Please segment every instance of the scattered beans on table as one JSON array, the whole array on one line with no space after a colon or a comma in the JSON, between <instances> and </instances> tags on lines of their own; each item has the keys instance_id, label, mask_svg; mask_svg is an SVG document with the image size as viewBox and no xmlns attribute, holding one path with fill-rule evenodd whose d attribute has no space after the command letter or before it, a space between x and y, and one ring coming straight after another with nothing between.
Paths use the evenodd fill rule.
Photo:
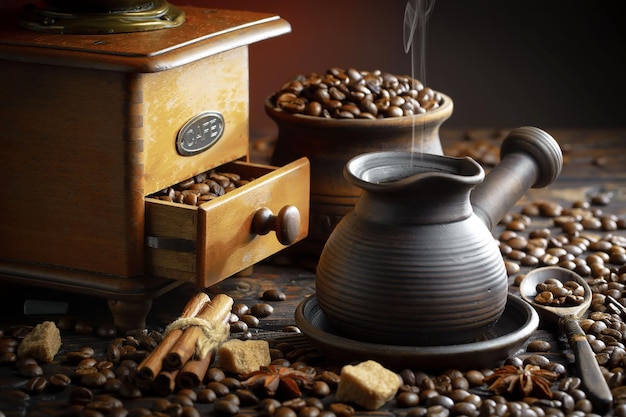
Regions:
<instances>
[{"instance_id":1,"label":"scattered beans on table","mask_svg":"<svg viewBox=\"0 0 626 417\"><path fill-rule=\"evenodd\" d=\"M259 391L244 389L241 376L227 374L214 363L207 371L199 386L193 389L177 388L169 395L157 399L149 389L137 386L135 377L138 365L164 337L159 331L139 330L123 336L111 335L110 329L83 322L78 326L64 318L63 329L85 338L87 334L111 340L104 353L87 346L66 351L60 360L65 373L45 373L46 366L28 358L16 358L15 353L20 342L33 327L24 326L0 330L0 365L15 369L15 377L25 381L17 390L0 390L0 403L11 400L63 392L66 399L54 415L111 416L174 415L180 417L216 414L223 417L229 415L311 417L350 417L360 411L349 404L336 402L333 395L340 380L340 368L324 361L316 351L283 341L269 341L273 365L312 374L311 385L301 386L302 396L295 398L276 396L270 399ZM626 314L608 301L615 300L622 306L626 305L626 238L622 232L626 227L625 218L608 213L602 201L580 201L567 208L553 202L536 201L506 215L499 226L502 231L497 238L503 259L518 268L506 266L514 284L523 267L558 265L576 271L592 288L591 310L579 321L615 398L612 416L626 416ZM501 369L446 370L439 373L430 373L417 369L398 369L403 384L387 407L391 413L408 417L465 415L470 416L599 416L588 398L570 362L555 360L554 345L547 340L535 339L528 342L525 351L508 358ZM254 338L255 332L265 325L273 312L272 303L282 302L284 293L276 287L261 294L259 302L249 306L243 303L234 304L231 311L240 330L232 332L231 337ZM501 374L510 378L501 381L539 381L538 377L549 376L549 396L522 395L533 386L525 385L509 392L505 389L498 393L489 391L485 380ZM581 297L579 283L549 281L540 284L539 293L550 292L554 300L562 298L562 290ZM282 333L289 337L298 336L295 326L286 326ZM535 265L528 265L528 255L536 258ZM141 401L142 407L128 407Z\"/></svg>"}]
</instances>

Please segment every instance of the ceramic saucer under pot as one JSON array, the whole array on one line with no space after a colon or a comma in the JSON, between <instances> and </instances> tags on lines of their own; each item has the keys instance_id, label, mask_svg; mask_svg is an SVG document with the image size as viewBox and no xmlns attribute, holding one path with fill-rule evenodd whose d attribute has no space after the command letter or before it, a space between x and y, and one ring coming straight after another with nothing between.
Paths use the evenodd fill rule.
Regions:
<instances>
[{"instance_id":1,"label":"ceramic saucer under pot","mask_svg":"<svg viewBox=\"0 0 626 417\"><path fill-rule=\"evenodd\" d=\"M448 369L453 368L461 370L487 368L496 366L519 350L539 325L539 317L535 310L526 302L513 294L509 294L503 315L494 325L485 339L470 343L441 346L406 346L369 343L343 337L333 328L318 305L315 294L307 298L297 307L295 314L296 323L303 333L311 340L321 353L338 360L348 362L371 359L391 368Z\"/></svg>"}]
</instances>

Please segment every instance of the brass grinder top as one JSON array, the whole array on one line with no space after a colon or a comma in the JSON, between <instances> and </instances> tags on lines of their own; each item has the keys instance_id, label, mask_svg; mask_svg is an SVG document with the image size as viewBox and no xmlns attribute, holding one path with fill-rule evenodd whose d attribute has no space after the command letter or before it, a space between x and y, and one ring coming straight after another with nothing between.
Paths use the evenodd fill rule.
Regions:
<instances>
[{"instance_id":1,"label":"brass grinder top","mask_svg":"<svg viewBox=\"0 0 626 417\"><path fill-rule=\"evenodd\" d=\"M158 72L181 66L200 59L286 33L290 31L290 24L275 14L243 11L189 7L180 7L186 21L178 27L166 30L146 30L127 33L91 33L83 34L43 33L18 27L18 20L24 17L24 8L18 8L2 10L7 21L15 21L14 25L0 25L0 59L15 61L129 72Z\"/></svg>"},{"instance_id":2,"label":"brass grinder top","mask_svg":"<svg viewBox=\"0 0 626 417\"><path fill-rule=\"evenodd\" d=\"M185 13L165 0L93 0L89 1L77 0L47 0L25 5L23 13L19 20L20 26L27 29L40 32L53 33L80 34L122 33L157 30L177 27L185 22Z\"/></svg>"}]
</instances>

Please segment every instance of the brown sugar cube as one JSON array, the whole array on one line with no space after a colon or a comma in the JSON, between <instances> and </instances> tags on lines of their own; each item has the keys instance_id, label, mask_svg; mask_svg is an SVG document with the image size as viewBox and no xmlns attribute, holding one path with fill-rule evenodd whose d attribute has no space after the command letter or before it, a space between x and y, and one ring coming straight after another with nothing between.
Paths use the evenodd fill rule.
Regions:
<instances>
[{"instance_id":1,"label":"brown sugar cube","mask_svg":"<svg viewBox=\"0 0 626 417\"><path fill-rule=\"evenodd\" d=\"M61 343L60 333L54 322L50 321L46 321L37 325L31 332L27 334L18 346L18 357L29 357L41 362L46 363L51 362L59 350Z\"/></svg>"},{"instance_id":2,"label":"brown sugar cube","mask_svg":"<svg viewBox=\"0 0 626 417\"><path fill-rule=\"evenodd\" d=\"M259 370L261 366L266 366L270 364L271 360L268 341L262 340L245 340L233 339L224 343L219 350L219 363L223 370L235 373L244 374L254 372Z\"/></svg>"},{"instance_id":3,"label":"brown sugar cube","mask_svg":"<svg viewBox=\"0 0 626 417\"><path fill-rule=\"evenodd\" d=\"M342 368L336 395L337 401L351 402L361 406L369 410L375 410L381 407L388 401L393 399L398 389L402 385L402 381L399 375L385 368L377 362L370 360L354 365L347 365Z\"/></svg>"}]
</instances>

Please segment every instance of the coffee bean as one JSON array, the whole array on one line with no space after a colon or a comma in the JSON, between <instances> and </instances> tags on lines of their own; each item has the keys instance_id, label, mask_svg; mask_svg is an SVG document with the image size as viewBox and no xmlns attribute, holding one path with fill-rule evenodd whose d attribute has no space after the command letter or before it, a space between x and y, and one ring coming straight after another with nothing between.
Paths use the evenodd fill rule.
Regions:
<instances>
[{"instance_id":1,"label":"coffee bean","mask_svg":"<svg viewBox=\"0 0 626 417\"><path fill-rule=\"evenodd\" d=\"M550 343L544 340L535 340L530 342L527 346L527 351L530 352L546 352L550 351L551 347Z\"/></svg>"},{"instance_id":2,"label":"coffee bean","mask_svg":"<svg viewBox=\"0 0 626 417\"><path fill-rule=\"evenodd\" d=\"M233 333L240 333L248 331L248 326L245 321L240 320L230 324L230 332Z\"/></svg>"},{"instance_id":3,"label":"coffee bean","mask_svg":"<svg viewBox=\"0 0 626 417\"><path fill-rule=\"evenodd\" d=\"M97 410L85 408L81 413L81 417L104 417L104 413L101 412Z\"/></svg>"},{"instance_id":4,"label":"coffee bean","mask_svg":"<svg viewBox=\"0 0 626 417\"><path fill-rule=\"evenodd\" d=\"M462 401L454 404L450 409L452 415L457 415L461 416L463 415L467 416L478 415L479 413L477 404L470 402Z\"/></svg>"},{"instance_id":5,"label":"coffee bean","mask_svg":"<svg viewBox=\"0 0 626 417\"><path fill-rule=\"evenodd\" d=\"M43 369L36 363L28 363L24 365L23 365L18 368L18 374L24 377L29 378L30 378L43 375Z\"/></svg>"},{"instance_id":6,"label":"coffee bean","mask_svg":"<svg viewBox=\"0 0 626 417\"><path fill-rule=\"evenodd\" d=\"M216 381L212 381L206 384L206 388L210 389L215 393L217 397L223 397L228 394L230 393L230 389L226 385L221 382Z\"/></svg>"},{"instance_id":7,"label":"coffee bean","mask_svg":"<svg viewBox=\"0 0 626 417\"><path fill-rule=\"evenodd\" d=\"M276 408L274 412L273 417L297 417L297 412L292 409L286 406L281 406L277 408Z\"/></svg>"},{"instance_id":8,"label":"coffee bean","mask_svg":"<svg viewBox=\"0 0 626 417\"><path fill-rule=\"evenodd\" d=\"M406 408L413 407L419 404L420 399L418 394L414 392L402 392L396 396L396 405L401 408Z\"/></svg>"},{"instance_id":9,"label":"coffee bean","mask_svg":"<svg viewBox=\"0 0 626 417\"><path fill-rule=\"evenodd\" d=\"M226 400L233 402L234 404L247 407L257 405L260 401L258 397L251 391L247 389L235 389L234 392L227 395L221 399Z\"/></svg>"},{"instance_id":10,"label":"coffee bean","mask_svg":"<svg viewBox=\"0 0 626 417\"><path fill-rule=\"evenodd\" d=\"M86 409L93 409L108 415L112 410L117 409L123 407L123 404L121 400L113 396L106 394L96 396L90 403L86 404Z\"/></svg>"},{"instance_id":11,"label":"coffee bean","mask_svg":"<svg viewBox=\"0 0 626 417\"><path fill-rule=\"evenodd\" d=\"M48 385L50 389L56 391L60 391L64 389L70 385L71 381L70 377L66 375L61 373L57 373L52 375L48 377Z\"/></svg>"},{"instance_id":12,"label":"coffee bean","mask_svg":"<svg viewBox=\"0 0 626 417\"><path fill-rule=\"evenodd\" d=\"M225 400L217 400L214 405L214 410L217 415L224 416L233 416L239 413L240 409L239 406L231 401Z\"/></svg>"},{"instance_id":13,"label":"coffee bean","mask_svg":"<svg viewBox=\"0 0 626 417\"><path fill-rule=\"evenodd\" d=\"M87 388L83 387L76 387L71 390L69 397L70 404L76 404L85 405L93 400L93 394L91 390Z\"/></svg>"},{"instance_id":14,"label":"coffee bean","mask_svg":"<svg viewBox=\"0 0 626 417\"><path fill-rule=\"evenodd\" d=\"M325 408L325 404L324 403L320 398L314 397L307 397L305 401L305 405L306 407L310 407L317 408L320 412Z\"/></svg>"},{"instance_id":15,"label":"coffee bean","mask_svg":"<svg viewBox=\"0 0 626 417\"><path fill-rule=\"evenodd\" d=\"M80 380L82 385L92 388L101 387L106 383L107 379L101 372L96 371L96 372L86 374L82 375Z\"/></svg>"},{"instance_id":16,"label":"coffee bean","mask_svg":"<svg viewBox=\"0 0 626 417\"><path fill-rule=\"evenodd\" d=\"M280 290L276 288L272 288L263 292L262 297L263 300L270 301L283 301L287 298L286 297L285 293Z\"/></svg>"},{"instance_id":17,"label":"coffee bean","mask_svg":"<svg viewBox=\"0 0 626 417\"><path fill-rule=\"evenodd\" d=\"M81 377L89 374L93 374L98 372L97 368L95 366L81 365L77 365L75 369L75 374Z\"/></svg>"},{"instance_id":18,"label":"coffee bean","mask_svg":"<svg viewBox=\"0 0 626 417\"><path fill-rule=\"evenodd\" d=\"M355 409L351 406L347 404L343 403L331 403L329 407L330 411L332 411L338 417L351 417L355 414Z\"/></svg>"},{"instance_id":19,"label":"coffee bean","mask_svg":"<svg viewBox=\"0 0 626 417\"><path fill-rule=\"evenodd\" d=\"M16 326L11 329L11 337L21 341L26 336L31 332L34 327L33 326L23 325L18 325L20 326Z\"/></svg>"},{"instance_id":20,"label":"coffee bean","mask_svg":"<svg viewBox=\"0 0 626 417\"><path fill-rule=\"evenodd\" d=\"M307 406L309 405L302 407L298 412L298 417L318 417L321 411L320 408L319 408L312 406Z\"/></svg>"},{"instance_id":21,"label":"coffee bean","mask_svg":"<svg viewBox=\"0 0 626 417\"><path fill-rule=\"evenodd\" d=\"M185 405L182 410L181 417L200 417L200 413L195 407L187 405Z\"/></svg>"},{"instance_id":22,"label":"coffee bean","mask_svg":"<svg viewBox=\"0 0 626 417\"><path fill-rule=\"evenodd\" d=\"M152 411L146 408L142 407L137 407L129 410L129 413L128 417L146 417L151 415Z\"/></svg>"},{"instance_id":23,"label":"coffee bean","mask_svg":"<svg viewBox=\"0 0 626 417\"><path fill-rule=\"evenodd\" d=\"M272 314L274 309L272 305L265 303L259 303L252 306L251 305L250 312L251 314L259 318L263 318L267 317Z\"/></svg>"},{"instance_id":24,"label":"coffee bean","mask_svg":"<svg viewBox=\"0 0 626 417\"><path fill-rule=\"evenodd\" d=\"M142 394L140 390L137 386L132 383L128 382L124 382L120 387L118 392L121 397L127 399L132 399L141 398Z\"/></svg>"},{"instance_id":25,"label":"coffee bean","mask_svg":"<svg viewBox=\"0 0 626 417\"><path fill-rule=\"evenodd\" d=\"M300 328L294 325L289 325L284 327L280 330L283 332L292 333L301 333L301 332Z\"/></svg>"},{"instance_id":26,"label":"coffee bean","mask_svg":"<svg viewBox=\"0 0 626 417\"><path fill-rule=\"evenodd\" d=\"M449 397L445 395L441 395L439 394L431 397L427 399L426 404L429 408L436 406L440 406L446 408L444 409L449 409L454 405L454 401Z\"/></svg>"},{"instance_id":27,"label":"coffee bean","mask_svg":"<svg viewBox=\"0 0 626 417\"><path fill-rule=\"evenodd\" d=\"M201 403L213 403L217 398L217 396L213 390L209 388L203 388L198 391L197 396L197 401Z\"/></svg>"},{"instance_id":28,"label":"coffee bean","mask_svg":"<svg viewBox=\"0 0 626 417\"><path fill-rule=\"evenodd\" d=\"M259 318L253 315L249 314L245 314L239 318L241 319L240 320L245 323L248 327L249 328L258 328L260 323Z\"/></svg>"},{"instance_id":29,"label":"coffee bean","mask_svg":"<svg viewBox=\"0 0 626 417\"><path fill-rule=\"evenodd\" d=\"M105 392L109 392L114 393L119 391L123 383L122 380L121 380L116 377L115 378L111 378L106 381L102 387L102 388Z\"/></svg>"},{"instance_id":30,"label":"coffee bean","mask_svg":"<svg viewBox=\"0 0 626 417\"><path fill-rule=\"evenodd\" d=\"M281 402L273 398L263 398L255 408L258 412L260 416L272 416L275 412L275 410L281 406Z\"/></svg>"},{"instance_id":31,"label":"coffee bean","mask_svg":"<svg viewBox=\"0 0 626 417\"><path fill-rule=\"evenodd\" d=\"M204 380L208 383L208 382L217 381L222 381L226 376L224 372L224 371L217 367L210 367L205 374Z\"/></svg>"},{"instance_id":32,"label":"coffee bean","mask_svg":"<svg viewBox=\"0 0 626 417\"><path fill-rule=\"evenodd\" d=\"M314 382L313 386L311 389L311 394L312 396L322 398L327 396L331 393L331 389L329 385L324 381L319 380Z\"/></svg>"},{"instance_id":33,"label":"coffee bean","mask_svg":"<svg viewBox=\"0 0 626 417\"><path fill-rule=\"evenodd\" d=\"M83 347L78 350L69 352L66 355L66 360L72 363L76 364L85 359L93 358L95 354L93 348L87 347Z\"/></svg>"},{"instance_id":34,"label":"coffee bean","mask_svg":"<svg viewBox=\"0 0 626 417\"><path fill-rule=\"evenodd\" d=\"M7 337L4 337L0 338L0 353L9 352L15 352L19 343L18 339Z\"/></svg>"},{"instance_id":35,"label":"coffee bean","mask_svg":"<svg viewBox=\"0 0 626 417\"><path fill-rule=\"evenodd\" d=\"M40 394L47 388L48 382L45 377L41 376L36 376L29 379L25 385L24 388L28 393L33 394Z\"/></svg>"},{"instance_id":36,"label":"coffee bean","mask_svg":"<svg viewBox=\"0 0 626 417\"><path fill-rule=\"evenodd\" d=\"M117 408L111 409L108 413L106 417L128 417L129 412L128 411L128 410L123 407L119 407Z\"/></svg>"},{"instance_id":37,"label":"coffee bean","mask_svg":"<svg viewBox=\"0 0 626 417\"><path fill-rule=\"evenodd\" d=\"M158 412L162 412L167 409L172 405L172 403L169 399L165 398L157 398L152 404L152 411Z\"/></svg>"},{"instance_id":38,"label":"coffee bean","mask_svg":"<svg viewBox=\"0 0 626 417\"><path fill-rule=\"evenodd\" d=\"M173 401L171 402L167 401L166 404L163 409L158 410L154 410L160 412L167 416L172 417L179 417L182 415L183 409L183 405L177 402Z\"/></svg>"},{"instance_id":39,"label":"coffee bean","mask_svg":"<svg viewBox=\"0 0 626 417\"><path fill-rule=\"evenodd\" d=\"M105 355L107 360L112 362L114 363L118 363L121 357L121 352L118 345L113 344L109 344L107 347Z\"/></svg>"},{"instance_id":40,"label":"coffee bean","mask_svg":"<svg viewBox=\"0 0 626 417\"><path fill-rule=\"evenodd\" d=\"M219 382L224 385L231 391L241 388L241 382L239 379L232 377L227 376Z\"/></svg>"},{"instance_id":41,"label":"coffee bean","mask_svg":"<svg viewBox=\"0 0 626 417\"><path fill-rule=\"evenodd\" d=\"M240 303L236 303L232 306L231 311L232 313L237 315L237 316L241 317L249 313L249 308L246 304Z\"/></svg>"}]
</instances>

